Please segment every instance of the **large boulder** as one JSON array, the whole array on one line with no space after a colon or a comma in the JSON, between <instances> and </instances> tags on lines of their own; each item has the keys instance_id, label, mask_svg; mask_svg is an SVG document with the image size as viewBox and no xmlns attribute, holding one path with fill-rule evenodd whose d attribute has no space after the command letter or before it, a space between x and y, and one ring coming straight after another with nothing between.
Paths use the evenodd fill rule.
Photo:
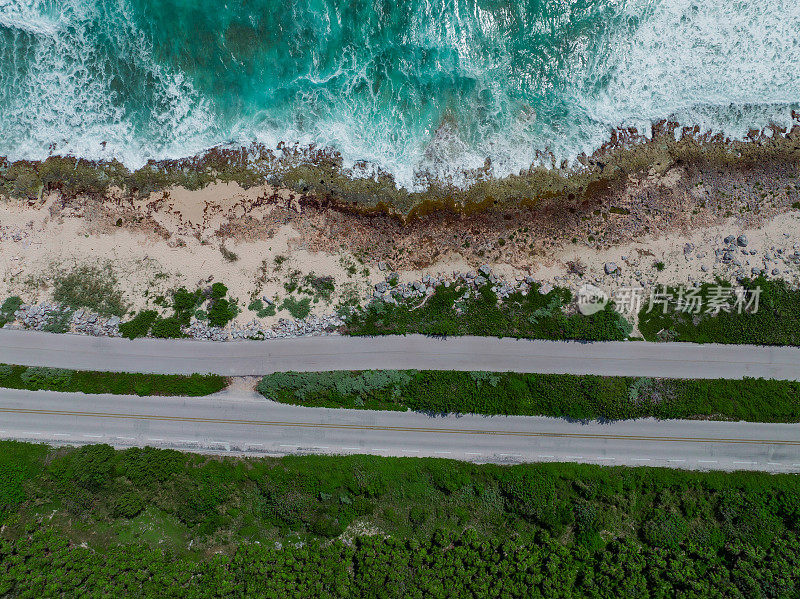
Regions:
<instances>
[{"instance_id":1,"label":"large boulder","mask_svg":"<svg viewBox=\"0 0 800 599\"><path fill-rule=\"evenodd\" d=\"M605 274L609 275L617 272L619 269L615 262L606 262L604 266L604 268Z\"/></svg>"}]
</instances>

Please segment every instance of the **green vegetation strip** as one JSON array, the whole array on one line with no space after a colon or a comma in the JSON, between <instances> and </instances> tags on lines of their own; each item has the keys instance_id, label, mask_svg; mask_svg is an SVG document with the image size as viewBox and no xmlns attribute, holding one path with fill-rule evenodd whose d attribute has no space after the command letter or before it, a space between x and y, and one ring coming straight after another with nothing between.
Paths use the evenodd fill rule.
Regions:
<instances>
[{"instance_id":1,"label":"green vegetation strip","mask_svg":"<svg viewBox=\"0 0 800 599\"><path fill-rule=\"evenodd\" d=\"M702 343L755 344L764 345L800 345L800 289L792 289L784 280L770 280L760 277L750 281L744 281L742 285L748 296L753 290L760 289L758 307L756 313L740 312L735 306L735 293L731 293L723 302L728 307L716 314L705 312L697 314L676 310L674 305L669 305L666 314L661 304L650 309L649 302L645 301L639 314L639 328L646 341L678 341ZM702 306L709 306L709 298L714 298L716 287L730 288L730 284L721 282L717 284L703 284L698 294L702 299ZM668 289L668 296L677 297L678 289Z\"/></svg>"},{"instance_id":2,"label":"green vegetation strip","mask_svg":"<svg viewBox=\"0 0 800 599\"><path fill-rule=\"evenodd\" d=\"M17 389L58 391L65 392L80 392L90 394L118 394L148 396L205 396L219 391L227 387L227 378L217 375L175 375L120 373L92 371L82 371L45 367L30 367L4 364L0 364L0 387Z\"/></svg>"},{"instance_id":3,"label":"green vegetation strip","mask_svg":"<svg viewBox=\"0 0 800 599\"><path fill-rule=\"evenodd\" d=\"M479 465L432 459L306 456L277 459L214 458L151 448L116 451L105 444L55 450L39 445L0 441L0 595L14 597L114 596L157 597L641 597L797 597L800 587L800 477L757 473L705 473L648 468L603 467L573 464Z\"/></svg>"},{"instance_id":4,"label":"green vegetation strip","mask_svg":"<svg viewBox=\"0 0 800 599\"><path fill-rule=\"evenodd\" d=\"M538 415L579 419L694 418L764 422L800 422L800 382L755 379L733 380L688 380L546 374L397 370L370 371L299 373L277 373L263 377L258 386L259 393L274 401L309 406L397 410L408 409L432 413L463 413L519 415Z\"/></svg>"},{"instance_id":5,"label":"green vegetation strip","mask_svg":"<svg viewBox=\"0 0 800 599\"><path fill-rule=\"evenodd\" d=\"M383 301L374 301L366 306L357 308L346 317L345 331L351 335L370 335L418 333L430 335L483 335L501 337L534 338L561 340L625 340L629 335L633 326L609 304L601 311L592 315L567 314L564 310L572 300L572 293L566 288L556 288L545 294L539 293L539 286L534 284L529 293L513 292L501 302L487 283L465 297L468 290L466 285L438 286L431 296L423 299L410 299L394 305Z\"/></svg>"}]
</instances>

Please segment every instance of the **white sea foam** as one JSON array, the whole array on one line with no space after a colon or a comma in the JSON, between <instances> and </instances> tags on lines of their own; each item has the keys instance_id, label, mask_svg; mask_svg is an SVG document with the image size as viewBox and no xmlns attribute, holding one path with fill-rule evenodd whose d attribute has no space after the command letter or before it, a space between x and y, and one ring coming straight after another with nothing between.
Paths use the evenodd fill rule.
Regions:
<instances>
[{"instance_id":1,"label":"white sea foam","mask_svg":"<svg viewBox=\"0 0 800 599\"><path fill-rule=\"evenodd\" d=\"M149 159L166 157L164 152L201 151L212 138L213 117L208 107L180 72L172 72L154 62L149 44L120 3L111 10L92 0L66 0L57 4L41 0L16 0L0 5L0 26L13 27L21 33L7 38L0 48L0 88L7 90L2 97L3 122L0 128L9 158L45 158L54 147L57 152L94 159L117 158L135 168ZM138 70L147 75L147 83L155 88L152 94L154 101L143 124L138 123L120 96L119 85L124 73L107 73L106 66L113 63L102 52L115 54L131 70ZM103 31L112 38L108 47L100 48L94 30L107 21L113 23ZM29 58L16 69L15 53ZM27 26L15 28L21 21Z\"/></svg>"},{"instance_id":2,"label":"white sea foam","mask_svg":"<svg viewBox=\"0 0 800 599\"><path fill-rule=\"evenodd\" d=\"M293 118L271 114L268 107L229 122L210 98L203 97L186 73L156 62L151 41L137 27L124 0L0 0L0 65L0 152L12 158L44 158L52 151L92 158L117 158L134 168L151 158L173 158L192 155L217 144L258 141L272 147L283 141L334 147L342 153L348 166L364 159L395 175L397 182L412 188L420 171L464 184L463 170L481 168L488 157L497 177L524 170L548 151L558 163L598 149L617 126L635 127L646 135L654 121L669 119L741 139L750 129L791 125L791 110L800 108L800 3L788 0L637 0L609 3L608 15L597 15L595 30L578 30L565 51L534 64L542 70L516 71L503 32L515 28L559 30L567 18L528 23L510 9L484 10L465 1L433 0L419 6L403 45L451 50L458 76L474 81L475 92L445 110L438 120L421 108L417 118L388 111L380 98L327 91L329 82L345 78L352 89L369 80L367 66L344 49L339 64L328 72L298 74L309 83ZM132 72L147 84L134 91L144 99L141 108L126 102L120 85ZM107 22L113 26L103 28L105 46L99 45L97 29ZM123 63L125 72L108 72L108 64ZM557 89L548 69L559 67ZM19 56L29 57L22 66L15 59Z\"/></svg>"}]
</instances>

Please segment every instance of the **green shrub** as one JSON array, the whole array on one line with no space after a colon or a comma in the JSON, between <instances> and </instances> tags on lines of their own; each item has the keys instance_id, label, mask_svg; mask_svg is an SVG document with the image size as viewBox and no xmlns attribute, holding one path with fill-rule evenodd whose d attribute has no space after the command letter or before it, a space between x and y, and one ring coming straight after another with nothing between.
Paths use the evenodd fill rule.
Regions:
<instances>
[{"instance_id":1,"label":"green shrub","mask_svg":"<svg viewBox=\"0 0 800 599\"><path fill-rule=\"evenodd\" d=\"M748 291L760 288L758 311L754 313L743 311L739 313L738 308L734 308L735 294L730 297L728 303L729 310L713 314L704 311L698 314L676 310L673 304L665 315L662 305L650 308L649 302L644 302L639 313L639 329L647 341L669 340L702 343L719 343L773 345L800 345L800 289L792 289L784 280L770 280L760 277L741 284ZM703 310L708 306L708 300L717 284L704 284L699 289ZM671 287L668 292L674 296L679 291ZM729 283L718 283L723 287L731 289Z\"/></svg>"},{"instance_id":2,"label":"green shrub","mask_svg":"<svg viewBox=\"0 0 800 599\"><path fill-rule=\"evenodd\" d=\"M119 330L122 336L129 339L146 336L150 331L151 327L158 317L158 313L153 310L142 310L134 318L126 322L120 323Z\"/></svg>"},{"instance_id":3,"label":"green shrub","mask_svg":"<svg viewBox=\"0 0 800 599\"><path fill-rule=\"evenodd\" d=\"M199 290L192 293L181 287L173 292L173 305L174 315L181 325L188 326L192 316L204 300L203 293Z\"/></svg>"},{"instance_id":4,"label":"green shrub","mask_svg":"<svg viewBox=\"0 0 800 599\"><path fill-rule=\"evenodd\" d=\"M0 327L4 326L8 322L12 321L14 318L14 314L21 306L23 302L19 296L9 296L0 307Z\"/></svg>"},{"instance_id":5,"label":"green shrub","mask_svg":"<svg viewBox=\"0 0 800 599\"><path fill-rule=\"evenodd\" d=\"M214 299L213 302L208 310L208 318L210 326L219 327L223 327L229 323L236 315L236 310L232 303L228 300L223 298L224 299Z\"/></svg>"},{"instance_id":6,"label":"green shrub","mask_svg":"<svg viewBox=\"0 0 800 599\"><path fill-rule=\"evenodd\" d=\"M75 485L92 492L97 492L111 481L114 469L115 450L107 444L84 445L56 459L50 464L50 470L54 477L64 485Z\"/></svg>"},{"instance_id":7,"label":"green shrub","mask_svg":"<svg viewBox=\"0 0 800 599\"><path fill-rule=\"evenodd\" d=\"M65 369L45 367L28 367L20 376L20 378L27 388L33 390L39 390L68 391L72 379L73 371Z\"/></svg>"},{"instance_id":8,"label":"green shrub","mask_svg":"<svg viewBox=\"0 0 800 599\"><path fill-rule=\"evenodd\" d=\"M114 502L113 513L114 517L121 517L129 519L134 518L142 512L145 506L144 501L140 494L132 492L119 494Z\"/></svg>"},{"instance_id":9,"label":"green shrub","mask_svg":"<svg viewBox=\"0 0 800 599\"><path fill-rule=\"evenodd\" d=\"M180 338L184 336L181 330L181 323L178 318L173 316L168 318L158 318L153 322L151 332L152 336L158 338Z\"/></svg>"},{"instance_id":10,"label":"green shrub","mask_svg":"<svg viewBox=\"0 0 800 599\"><path fill-rule=\"evenodd\" d=\"M259 318L264 318L274 316L276 313L276 308L274 304L270 304L265 306L263 301L260 299L255 299L248 305L248 309L256 313Z\"/></svg>"},{"instance_id":11,"label":"green shrub","mask_svg":"<svg viewBox=\"0 0 800 599\"><path fill-rule=\"evenodd\" d=\"M409 520L413 525L419 526L425 523L428 519L428 515L427 511L424 507L420 506L413 506L409 511Z\"/></svg>"},{"instance_id":12,"label":"green shrub","mask_svg":"<svg viewBox=\"0 0 800 599\"><path fill-rule=\"evenodd\" d=\"M211 290L211 299L218 300L223 298L228 294L228 289L223 283L217 282L212 285Z\"/></svg>"},{"instance_id":13,"label":"green shrub","mask_svg":"<svg viewBox=\"0 0 800 599\"><path fill-rule=\"evenodd\" d=\"M298 319L304 319L311 313L311 302L310 298L303 298L302 300L298 300L292 297L286 297L280 306L280 309L288 311L293 318Z\"/></svg>"},{"instance_id":14,"label":"green shrub","mask_svg":"<svg viewBox=\"0 0 800 599\"><path fill-rule=\"evenodd\" d=\"M25 497L24 484L25 477L23 468L15 464L0 464L0 479L3 483L0 487L0 519L8 511L24 501Z\"/></svg>"},{"instance_id":15,"label":"green shrub","mask_svg":"<svg viewBox=\"0 0 800 599\"><path fill-rule=\"evenodd\" d=\"M526 294L516 291L500 302L490 285L483 285L476 292L461 284L448 287L438 286L428 299L410 299L395 305L382 301L374 301L345 315L345 332L351 335L370 335L418 333L441 336L452 335L483 335L499 337L592 340L625 340L633 326L608 304L604 310L589 316L578 314L567 315L563 310L572 300L571 292L564 288L556 288L546 294L540 294L536 285Z\"/></svg>"}]
</instances>

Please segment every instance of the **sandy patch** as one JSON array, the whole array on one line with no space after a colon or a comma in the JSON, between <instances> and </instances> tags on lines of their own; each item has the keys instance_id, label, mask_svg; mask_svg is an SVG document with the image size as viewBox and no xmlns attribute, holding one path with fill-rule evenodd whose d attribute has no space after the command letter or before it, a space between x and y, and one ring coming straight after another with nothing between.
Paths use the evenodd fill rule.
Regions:
<instances>
[{"instance_id":1,"label":"sandy patch","mask_svg":"<svg viewBox=\"0 0 800 599\"><path fill-rule=\"evenodd\" d=\"M137 200L111 193L103 202L75 202L64 206L55 194L40 202L0 201L0 300L14 293L30 303L50 300L54 275L82 264L110 264L132 309L155 307L154 299L181 285L191 289L221 281L244 309L236 321L242 325L257 316L246 308L252 299L264 297L278 303L288 296L285 284L310 274L333 277L336 290L330 300L319 299L312 306L312 315L330 313L344 297L369 298L374 284L384 280L394 265L389 261L387 271L379 271L377 259L367 258L364 249L349 244L348 220L341 216L323 232L318 218L300 214L294 196L263 186L244 190L236 184L215 184L199 191L174 189ZM754 267L798 283L798 267L785 259L800 247L800 210L789 210L749 225L732 217L701 226L677 227L663 233L652 233L604 249L566 242L532 254L523 261L487 260L496 275L510 282L530 274L541 281L577 288L587 280L607 287L683 284L751 274ZM437 276L477 270L475 256L449 249L437 255L427 267L397 269L400 282L416 281L426 274ZM723 246L724 236L747 234L748 247L735 250L736 264L724 265L715 259L715 251ZM320 235L329 237L328 251L311 251ZM417 249L402 231L394 237L397 245L410 244L409 253ZM285 310L260 321L268 326L289 315ZM613 276L605 275L604 266L613 261L619 268ZM664 185L676 183L666 178Z\"/></svg>"},{"instance_id":2,"label":"sandy patch","mask_svg":"<svg viewBox=\"0 0 800 599\"><path fill-rule=\"evenodd\" d=\"M78 265L109 264L115 273L132 309L152 308L156 298L179 286L194 289L214 281L222 281L244 309L237 321L246 322L256 316L246 308L251 299L264 296L278 302L287 296L284 284L293 272L300 278L308 274L333 276L339 289L329 301L319 300L312 313L329 313L341 294L351 289L362 294L367 292L366 278L359 268L354 275L346 269L348 264L358 264L355 258L345 252L339 255L313 253L302 248L302 241L291 225L270 224L254 239L224 242L213 234L219 227L241 217L236 201L205 204L205 208L187 207L190 202L178 195L182 202L167 201L156 228L137 226L113 226L115 211L103 220L87 217L86 211L63 210L53 217L48 206L32 206L19 202L0 202L0 299L15 293L31 304L50 300L54 274L68 271ZM268 324L288 315L285 311L262 321ZM267 219L271 206L264 206L259 217ZM140 207L147 212L155 209L149 201ZM257 203L258 194L251 194L247 199Z\"/></svg>"}]
</instances>

